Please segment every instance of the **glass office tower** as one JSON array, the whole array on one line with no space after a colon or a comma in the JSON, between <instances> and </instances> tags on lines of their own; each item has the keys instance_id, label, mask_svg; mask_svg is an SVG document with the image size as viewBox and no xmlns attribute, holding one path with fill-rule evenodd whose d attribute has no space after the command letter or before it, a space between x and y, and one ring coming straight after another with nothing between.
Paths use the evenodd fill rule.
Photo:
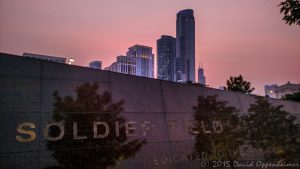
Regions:
<instances>
[{"instance_id":1,"label":"glass office tower","mask_svg":"<svg viewBox=\"0 0 300 169\"><path fill-rule=\"evenodd\" d=\"M175 81L175 67L176 47L176 38L172 37L173 36L162 35L160 39L157 40L157 67L158 79L171 81Z\"/></svg>"},{"instance_id":2,"label":"glass office tower","mask_svg":"<svg viewBox=\"0 0 300 169\"><path fill-rule=\"evenodd\" d=\"M195 82L195 23L193 14L193 10L189 9L184 10L180 11L177 14L176 27L176 60L175 58L176 66L176 81L179 82L185 82L190 81Z\"/></svg>"}]
</instances>

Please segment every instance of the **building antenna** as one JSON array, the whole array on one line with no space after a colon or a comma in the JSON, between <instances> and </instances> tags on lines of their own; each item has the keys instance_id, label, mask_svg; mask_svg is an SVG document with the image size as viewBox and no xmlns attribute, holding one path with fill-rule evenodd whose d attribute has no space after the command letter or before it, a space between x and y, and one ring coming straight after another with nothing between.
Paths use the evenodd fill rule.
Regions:
<instances>
[{"instance_id":1,"label":"building antenna","mask_svg":"<svg viewBox=\"0 0 300 169\"><path fill-rule=\"evenodd\" d=\"M203 70L202 59L201 61L201 67Z\"/></svg>"},{"instance_id":2,"label":"building antenna","mask_svg":"<svg viewBox=\"0 0 300 169\"><path fill-rule=\"evenodd\" d=\"M200 60L199 63L198 69L202 68L203 70L202 60Z\"/></svg>"}]
</instances>

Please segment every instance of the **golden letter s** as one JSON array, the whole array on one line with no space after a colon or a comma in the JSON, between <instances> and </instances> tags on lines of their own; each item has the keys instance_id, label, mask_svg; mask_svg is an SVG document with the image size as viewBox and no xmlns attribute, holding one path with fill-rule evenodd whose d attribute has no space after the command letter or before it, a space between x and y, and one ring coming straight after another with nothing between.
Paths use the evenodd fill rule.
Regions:
<instances>
[{"instance_id":1,"label":"golden letter s","mask_svg":"<svg viewBox=\"0 0 300 169\"><path fill-rule=\"evenodd\" d=\"M29 142L33 141L36 137L36 133L34 131L25 129L25 127L30 127L28 128L35 129L36 127L37 126L33 123L29 122L22 122L17 125L17 132L23 134L28 135L28 137L26 138L22 137L22 135L18 135L16 136L16 140L19 142Z\"/></svg>"}]
</instances>

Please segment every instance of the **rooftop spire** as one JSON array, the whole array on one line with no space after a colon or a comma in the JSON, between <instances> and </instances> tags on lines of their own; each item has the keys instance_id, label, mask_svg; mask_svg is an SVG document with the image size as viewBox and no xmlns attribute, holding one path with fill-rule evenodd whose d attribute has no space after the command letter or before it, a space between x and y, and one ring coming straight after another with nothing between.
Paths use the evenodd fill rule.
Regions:
<instances>
[{"instance_id":1,"label":"rooftop spire","mask_svg":"<svg viewBox=\"0 0 300 169\"><path fill-rule=\"evenodd\" d=\"M202 59L200 62L199 60L198 69L202 68L203 70Z\"/></svg>"}]
</instances>

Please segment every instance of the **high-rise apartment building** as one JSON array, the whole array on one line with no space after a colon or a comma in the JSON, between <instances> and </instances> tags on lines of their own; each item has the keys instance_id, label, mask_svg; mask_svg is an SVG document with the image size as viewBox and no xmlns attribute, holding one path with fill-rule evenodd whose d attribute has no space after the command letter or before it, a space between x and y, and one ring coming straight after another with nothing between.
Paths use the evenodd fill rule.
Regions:
<instances>
[{"instance_id":1,"label":"high-rise apartment building","mask_svg":"<svg viewBox=\"0 0 300 169\"><path fill-rule=\"evenodd\" d=\"M177 14L176 27L176 57L175 61L176 63L175 68L176 66L176 81L179 82L185 82L190 81L195 82L195 23L194 19L193 10L189 9L184 10L180 11Z\"/></svg>"},{"instance_id":2,"label":"high-rise apartment building","mask_svg":"<svg viewBox=\"0 0 300 169\"><path fill-rule=\"evenodd\" d=\"M126 74L136 75L136 58L131 57L127 56L118 56L117 59L117 64L118 62L117 66L118 72L120 72Z\"/></svg>"},{"instance_id":3,"label":"high-rise apartment building","mask_svg":"<svg viewBox=\"0 0 300 169\"><path fill-rule=\"evenodd\" d=\"M104 69L107 70L121 73L128 74L145 77L154 78L154 54L152 54L152 48L150 47L145 46L141 45L136 45L129 48L127 54L126 52L126 56L119 56L117 57L117 61L108 67Z\"/></svg>"},{"instance_id":4,"label":"high-rise apartment building","mask_svg":"<svg viewBox=\"0 0 300 169\"><path fill-rule=\"evenodd\" d=\"M105 68L105 70L114 71L112 72L117 72L121 73L126 74L136 75L136 58L133 57L123 56L122 55L117 57L117 61L110 65L109 67Z\"/></svg>"},{"instance_id":5,"label":"high-rise apartment building","mask_svg":"<svg viewBox=\"0 0 300 169\"><path fill-rule=\"evenodd\" d=\"M157 40L157 78L159 79L171 81L176 81L175 78L175 67L176 47L176 38L172 37L173 36L162 35L160 39Z\"/></svg>"},{"instance_id":6,"label":"high-rise apartment building","mask_svg":"<svg viewBox=\"0 0 300 169\"><path fill-rule=\"evenodd\" d=\"M136 75L139 76L145 77L154 78L154 55L152 52L152 48L147 46L140 45L136 45L129 48L128 47L128 51L125 56L137 58L136 59Z\"/></svg>"}]
</instances>

